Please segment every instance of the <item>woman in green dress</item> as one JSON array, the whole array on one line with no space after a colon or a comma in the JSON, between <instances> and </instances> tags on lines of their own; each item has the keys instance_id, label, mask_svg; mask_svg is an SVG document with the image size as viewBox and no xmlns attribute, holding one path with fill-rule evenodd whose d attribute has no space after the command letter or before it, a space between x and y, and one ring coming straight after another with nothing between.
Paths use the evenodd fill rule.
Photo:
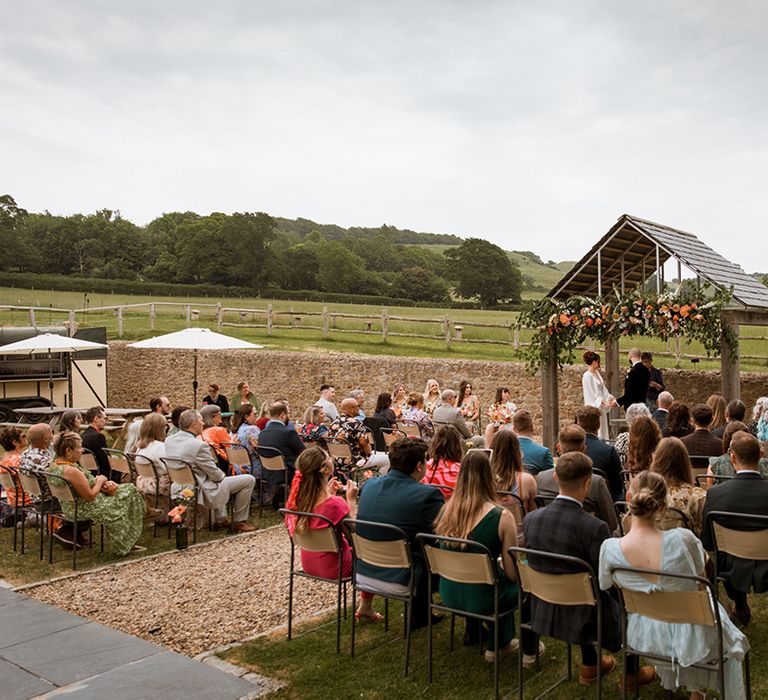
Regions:
<instances>
[{"instance_id":1,"label":"woman in green dress","mask_svg":"<svg viewBox=\"0 0 768 700\"><path fill-rule=\"evenodd\" d=\"M495 562L501 555L502 565L499 571L499 612L510 610L517 605L517 587L513 562L508 552L510 546L517 546L517 533L514 517L508 510L498 505L495 483L489 458L485 452L469 452L462 461L454 494L444 507L436 522L435 534L471 540L486 546ZM462 584L441 578L439 588L441 596L446 605L478 614L492 614L494 607L494 591L492 586L483 584ZM499 624L499 655L518 653L519 641L514 638L514 623L512 615L506 615ZM523 633L523 653L535 660L536 648L536 635ZM488 634L489 648L485 655L486 661L493 662L497 653L493 647L493 634ZM467 630L469 638L478 630L469 617Z\"/></svg>"},{"instance_id":2,"label":"woman in green dress","mask_svg":"<svg viewBox=\"0 0 768 700\"><path fill-rule=\"evenodd\" d=\"M142 533L146 506L143 497L133 484L116 484L102 475L93 476L90 471L80 466L78 462L82 456L82 441L78 434L71 432L58 434L55 446L56 459L49 469L50 473L65 478L73 487L79 499L78 508L78 519L89 519L104 526L112 551L119 556L123 556L133 551L143 550L136 543ZM68 517L74 517L74 505L70 502L61 502L62 512Z\"/></svg>"}]
</instances>

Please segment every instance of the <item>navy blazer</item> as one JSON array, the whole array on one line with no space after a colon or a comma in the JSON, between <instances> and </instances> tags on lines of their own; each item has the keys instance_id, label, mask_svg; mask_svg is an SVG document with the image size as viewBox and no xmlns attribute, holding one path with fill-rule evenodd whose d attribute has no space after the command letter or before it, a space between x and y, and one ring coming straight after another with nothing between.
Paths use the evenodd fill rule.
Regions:
<instances>
[{"instance_id":1,"label":"navy blazer","mask_svg":"<svg viewBox=\"0 0 768 700\"><path fill-rule=\"evenodd\" d=\"M624 500L624 492L621 474L621 462L618 454L614 446L603 441L598 436L591 433L586 433L586 454L592 459L593 467L602 470L606 475L610 492L614 500Z\"/></svg>"},{"instance_id":2,"label":"navy blazer","mask_svg":"<svg viewBox=\"0 0 768 700\"><path fill-rule=\"evenodd\" d=\"M709 512L720 511L758 515L768 515L768 481L755 473L737 473L733 479L724 481L709 489L703 510L701 540L704 548L711 552L715 549L710 524ZM746 593L753 587L756 592L768 591L768 561L758 561L741 559L722 554L718 560L718 574L724 577L735 589ZM738 518L721 520L722 525L735 529L754 530L756 526L738 522Z\"/></svg>"},{"instance_id":3,"label":"navy blazer","mask_svg":"<svg viewBox=\"0 0 768 700\"><path fill-rule=\"evenodd\" d=\"M650 372L646 366L641 362L637 362L629 370L625 378L623 395L617 399L617 403L626 410L629 406L635 403L639 403L646 404L650 378Z\"/></svg>"},{"instance_id":4,"label":"navy blazer","mask_svg":"<svg viewBox=\"0 0 768 700\"><path fill-rule=\"evenodd\" d=\"M589 564L598 576L600 547L610 536L608 525L602 520L585 512L580 505L568 499L557 498L550 505L527 514L523 523L526 547L580 558ZM589 644L597 640L597 612L594 606L560 606L551 604L531 596L531 623L537 633L576 644ZM617 599L614 595L602 591L601 596L603 619L603 648L616 652L620 647L620 616ZM539 557L531 556L527 563L535 569L547 573L574 573L577 569L561 563Z\"/></svg>"},{"instance_id":5,"label":"navy blazer","mask_svg":"<svg viewBox=\"0 0 768 700\"><path fill-rule=\"evenodd\" d=\"M368 479L361 490L357 515L359 519L394 525L403 530L410 540L413 559L419 577L427 573L421 550L414 536L419 533L432 533L435 521L445 501L440 489L418 482L410 476L398 470L390 469L386 476ZM406 570L396 569L381 569L358 561L357 572L363 575L404 584L408 584L408 574ZM359 532L363 536L378 540L377 533L368 533L362 527Z\"/></svg>"},{"instance_id":6,"label":"navy blazer","mask_svg":"<svg viewBox=\"0 0 768 700\"><path fill-rule=\"evenodd\" d=\"M292 475L295 461L299 453L303 451L305 446L295 429L285 425L281 421L275 420L270 420L258 436L258 442L259 446L278 448L282 453L289 471L289 475Z\"/></svg>"}]
</instances>

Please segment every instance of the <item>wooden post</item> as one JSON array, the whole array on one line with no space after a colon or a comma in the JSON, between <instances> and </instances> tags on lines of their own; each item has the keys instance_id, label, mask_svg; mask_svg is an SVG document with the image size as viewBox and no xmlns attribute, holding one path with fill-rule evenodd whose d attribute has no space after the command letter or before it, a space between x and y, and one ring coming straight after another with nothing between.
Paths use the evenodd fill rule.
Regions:
<instances>
[{"instance_id":1,"label":"wooden post","mask_svg":"<svg viewBox=\"0 0 768 700\"><path fill-rule=\"evenodd\" d=\"M559 432L559 393L558 389L559 371L556 350L550 349L546 360L541 368L542 404L542 423L543 443L554 453ZM543 344L548 344L548 338L547 334L542 334L539 341Z\"/></svg>"},{"instance_id":2,"label":"wooden post","mask_svg":"<svg viewBox=\"0 0 768 700\"><path fill-rule=\"evenodd\" d=\"M156 311L155 304L150 302L149 309L149 322L150 330L155 330Z\"/></svg>"},{"instance_id":3,"label":"wooden post","mask_svg":"<svg viewBox=\"0 0 768 700\"><path fill-rule=\"evenodd\" d=\"M681 341L679 336L675 336L674 349L675 357L675 364L676 368L680 368L681 360Z\"/></svg>"},{"instance_id":4,"label":"wooden post","mask_svg":"<svg viewBox=\"0 0 768 700\"><path fill-rule=\"evenodd\" d=\"M267 332L270 337L273 331L273 306L270 302L267 309Z\"/></svg>"},{"instance_id":5,"label":"wooden post","mask_svg":"<svg viewBox=\"0 0 768 700\"><path fill-rule=\"evenodd\" d=\"M222 327L223 319L223 313L221 303L217 303L216 312L216 316L217 330L220 331Z\"/></svg>"},{"instance_id":6,"label":"wooden post","mask_svg":"<svg viewBox=\"0 0 768 700\"><path fill-rule=\"evenodd\" d=\"M618 398L623 392L623 380L624 376L620 371L619 343L618 339L611 339L605 342L605 365L606 373L605 380L610 393ZM610 424L610 419L619 417L620 408L613 408L608 412L609 424L609 436L614 437L614 429Z\"/></svg>"},{"instance_id":7,"label":"wooden post","mask_svg":"<svg viewBox=\"0 0 768 700\"><path fill-rule=\"evenodd\" d=\"M191 325L191 306L192 305L188 304L185 307L185 312L186 326L188 329Z\"/></svg>"},{"instance_id":8,"label":"wooden post","mask_svg":"<svg viewBox=\"0 0 768 700\"><path fill-rule=\"evenodd\" d=\"M322 333L324 338L328 338L330 334L329 325L329 317L328 310L327 306L323 306L323 313L322 320L323 328Z\"/></svg>"},{"instance_id":9,"label":"wooden post","mask_svg":"<svg viewBox=\"0 0 768 700\"><path fill-rule=\"evenodd\" d=\"M513 333L513 346L515 351L519 350L520 346L520 337L519 328L515 326Z\"/></svg>"},{"instance_id":10,"label":"wooden post","mask_svg":"<svg viewBox=\"0 0 768 700\"><path fill-rule=\"evenodd\" d=\"M443 330L445 338L447 348L450 348L452 340L451 325L449 318L445 315L442 319Z\"/></svg>"},{"instance_id":11,"label":"wooden post","mask_svg":"<svg viewBox=\"0 0 768 700\"><path fill-rule=\"evenodd\" d=\"M75 335L76 329L76 315L74 310L69 310L69 324L68 335L71 337Z\"/></svg>"},{"instance_id":12,"label":"wooden post","mask_svg":"<svg viewBox=\"0 0 768 700\"><path fill-rule=\"evenodd\" d=\"M117 318L118 334L118 338L122 338L123 334L123 307L117 307Z\"/></svg>"},{"instance_id":13,"label":"wooden post","mask_svg":"<svg viewBox=\"0 0 768 700\"><path fill-rule=\"evenodd\" d=\"M386 309L382 309L382 336L383 342L387 343L388 337L388 317Z\"/></svg>"},{"instance_id":14,"label":"wooden post","mask_svg":"<svg viewBox=\"0 0 768 700\"><path fill-rule=\"evenodd\" d=\"M741 398L740 387L740 369L738 344L735 353L724 339L721 342L721 392L727 401ZM738 340L739 328L738 324L734 323L728 315L724 314L722 321L723 325L729 325Z\"/></svg>"},{"instance_id":15,"label":"wooden post","mask_svg":"<svg viewBox=\"0 0 768 700\"><path fill-rule=\"evenodd\" d=\"M36 323L35 312L34 308L30 308L29 311L29 320L30 326L36 328Z\"/></svg>"}]
</instances>

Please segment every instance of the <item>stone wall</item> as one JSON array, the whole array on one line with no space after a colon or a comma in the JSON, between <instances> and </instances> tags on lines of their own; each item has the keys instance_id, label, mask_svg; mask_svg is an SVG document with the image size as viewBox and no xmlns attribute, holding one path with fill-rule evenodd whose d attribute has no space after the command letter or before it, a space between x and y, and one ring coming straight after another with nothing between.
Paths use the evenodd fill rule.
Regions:
<instances>
[{"instance_id":1,"label":"stone wall","mask_svg":"<svg viewBox=\"0 0 768 700\"><path fill-rule=\"evenodd\" d=\"M305 407L316 400L318 387L324 383L335 384L339 398L359 386L367 393L366 407L371 410L377 393L390 390L396 382L402 382L408 388L423 391L427 379L435 378L442 388L457 388L462 378L471 380L484 408L492 401L497 386L509 386L514 403L532 410L539 430L541 425L541 388L539 376L529 376L521 363L497 362L442 358L414 358L263 350L202 352L198 355L199 399L205 394L208 382L214 381L220 385L223 393L231 397L238 382L247 380L256 394L263 398L286 398L294 408L294 416L300 416ZM110 405L123 407L146 406L153 395L167 394L173 405L192 402L193 351L130 349L123 342L111 342L108 365L108 393ZM719 371L664 370L667 388L679 399L691 403L703 401L712 393L719 393L720 379ZM582 403L581 378L583 367L565 367L560 384L560 421L569 421ZM750 408L758 396L768 394L768 374L742 373L742 397Z\"/></svg>"}]
</instances>

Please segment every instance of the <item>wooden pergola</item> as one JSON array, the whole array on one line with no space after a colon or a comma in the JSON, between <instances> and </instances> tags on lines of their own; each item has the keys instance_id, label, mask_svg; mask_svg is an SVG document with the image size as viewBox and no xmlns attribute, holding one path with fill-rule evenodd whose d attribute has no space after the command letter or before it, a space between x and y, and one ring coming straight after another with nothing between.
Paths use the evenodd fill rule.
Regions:
<instances>
[{"instance_id":1,"label":"wooden pergola","mask_svg":"<svg viewBox=\"0 0 768 700\"><path fill-rule=\"evenodd\" d=\"M739 325L768 325L768 288L749 275L739 266L714 251L693 234L632 216L623 214L614 225L547 295L561 300L578 295L601 298L616 289L623 293L646 283L655 273L657 290L660 294L665 285L664 272L665 263L672 259L677 260L677 279L681 281L683 266L695 275L697 284L705 281L718 288L732 290L732 298L723 314L723 324L730 326L738 338ZM552 354L542 368L543 441L552 448L556 443L559 427L559 373L557 357ZM740 398L740 377L739 354L724 340L721 344L721 392L727 399ZM618 340L611 340L605 345L606 382L612 394L620 395L623 385L623 376L619 370L620 362Z\"/></svg>"}]
</instances>

